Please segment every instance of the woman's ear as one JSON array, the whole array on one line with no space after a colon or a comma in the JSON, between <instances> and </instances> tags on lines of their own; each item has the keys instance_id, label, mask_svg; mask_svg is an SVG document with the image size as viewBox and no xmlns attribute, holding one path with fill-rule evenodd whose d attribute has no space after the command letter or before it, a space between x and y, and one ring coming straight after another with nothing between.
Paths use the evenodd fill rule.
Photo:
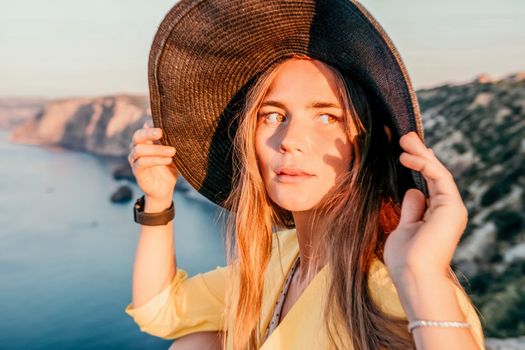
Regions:
<instances>
[{"instance_id":1,"label":"woman's ear","mask_svg":"<svg viewBox=\"0 0 525 350\"><path fill-rule=\"evenodd\" d=\"M388 126L384 125L384 129L386 134L388 138L389 143L391 142L392 136L392 132L390 128Z\"/></svg>"}]
</instances>

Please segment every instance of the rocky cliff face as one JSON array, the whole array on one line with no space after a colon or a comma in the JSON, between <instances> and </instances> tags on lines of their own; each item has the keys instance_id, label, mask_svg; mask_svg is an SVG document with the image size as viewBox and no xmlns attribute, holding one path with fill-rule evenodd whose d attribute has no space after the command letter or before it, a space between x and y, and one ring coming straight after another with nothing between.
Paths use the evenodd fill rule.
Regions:
<instances>
[{"instance_id":1,"label":"rocky cliff face","mask_svg":"<svg viewBox=\"0 0 525 350\"><path fill-rule=\"evenodd\" d=\"M450 86L446 85L431 89L417 91L422 111L427 144L447 166L453 174L469 212L469 224L454 258L455 271L467 277L461 280L485 318L487 335L502 337L525 335L525 130L525 73L519 73L504 79L489 79L484 76L469 84Z\"/></svg>"},{"instance_id":2,"label":"rocky cliff face","mask_svg":"<svg viewBox=\"0 0 525 350\"><path fill-rule=\"evenodd\" d=\"M98 155L115 156L125 156L129 151L130 136L136 129L141 128L144 121L151 119L149 108L149 102L147 96L119 95L95 98L81 98L54 100L49 102L43 109L39 111L30 119L14 128L11 133L10 140L14 142L37 144L50 144L57 145L72 149L90 152Z\"/></svg>"},{"instance_id":3,"label":"rocky cliff face","mask_svg":"<svg viewBox=\"0 0 525 350\"><path fill-rule=\"evenodd\" d=\"M11 129L35 117L39 113L43 111L48 102L46 99L30 98L0 98L0 129Z\"/></svg>"},{"instance_id":4,"label":"rocky cliff face","mask_svg":"<svg viewBox=\"0 0 525 350\"><path fill-rule=\"evenodd\" d=\"M454 258L453 266L481 313L487 336L512 337L525 334L525 99L525 73L521 72L503 79L482 75L472 82L459 85L447 85L417 91L423 115L426 143L452 172L469 211L469 224ZM151 117L146 96L120 96L52 100L44 107L33 109L34 116L16 125L11 133L13 141L60 145L101 155L127 156L132 133ZM0 105L0 126L2 118Z\"/></svg>"}]
</instances>

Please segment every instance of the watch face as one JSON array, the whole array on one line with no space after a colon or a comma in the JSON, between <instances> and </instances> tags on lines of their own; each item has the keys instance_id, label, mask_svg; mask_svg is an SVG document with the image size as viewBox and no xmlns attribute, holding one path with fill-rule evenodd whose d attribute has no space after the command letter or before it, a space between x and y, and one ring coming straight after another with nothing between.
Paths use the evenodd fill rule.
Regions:
<instances>
[{"instance_id":1,"label":"watch face","mask_svg":"<svg viewBox=\"0 0 525 350\"><path fill-rule=\"evenodd\" d=\"M143 212L143 197L141 197L137 199L135 203L133 212L134 216L134 220L136 223L143 224L142 216Z\"/></svg>"},{"instance_id":2,"label":"watch face","mask_svg":"<svg viewBox=\"0 0 525 350\"><path fill-rule=\"evenodd\" d=\"M139 198L138 198L135 203L134 207L135 209L141 211L139 210L143 210L144 206L144 198L143 196Z\"/></svg>"}]
</instances>

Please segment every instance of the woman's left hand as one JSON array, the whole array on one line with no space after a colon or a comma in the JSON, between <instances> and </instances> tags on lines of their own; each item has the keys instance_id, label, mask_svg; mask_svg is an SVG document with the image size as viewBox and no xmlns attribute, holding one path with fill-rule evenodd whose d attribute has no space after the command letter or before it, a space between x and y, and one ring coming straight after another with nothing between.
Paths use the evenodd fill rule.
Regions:
<instances>
[{"instance_id":1,"label":"woman's left hand","mask_svg":"<svg viewBox=\"0 0 525 350\"><path fill-rule=\"evenodd\" d=\"M400 221L396 229L389 234L384 247L384 260L392 279L401 278L408 273L416 276L435 275L448 276L449 267L460 238L464 231L468 220L468 212L463 202L452 175L440 161L436 158L431 149L427 148L415 132L410 132L400 138L400 145L404 151L400 156L401 164L413 170L420 171L426 180L429 193L428 204L423 193L417 189L410 189L405 193L402 203Z\"/></svg>"}]
</instances>

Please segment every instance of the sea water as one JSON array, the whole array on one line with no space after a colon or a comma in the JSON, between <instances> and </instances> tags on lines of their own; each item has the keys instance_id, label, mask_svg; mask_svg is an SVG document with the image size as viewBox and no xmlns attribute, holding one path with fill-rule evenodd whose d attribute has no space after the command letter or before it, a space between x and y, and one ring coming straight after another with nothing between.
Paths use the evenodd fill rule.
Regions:
<instances>
[{"instance_id":1,"label":"sea water","mask_svg":"<svg viewBox=\"0 0 525 350\"><path fill-rule=\"evenodd\" d=\"M142 195L141 189L125 180L115 181L110 174L115 161L82 152L65 150L57 147L45 147L15 144L8 142L8 131L0 130L0 350L25 349L45 350L128 349L167 349L172 341L160 339L142 332L124 310L131 301L131 282L133 262L140 226L133 221L132 208L135 200L122 204L112 203L108 198L123 183L132 187L134 199ZM217 222L217 208L204 200L175 191L176 216L174 222L174 234L178 267L185 269L190 276L224 265L225 261L220 229Z\"/></svg>"}]
</instances>

